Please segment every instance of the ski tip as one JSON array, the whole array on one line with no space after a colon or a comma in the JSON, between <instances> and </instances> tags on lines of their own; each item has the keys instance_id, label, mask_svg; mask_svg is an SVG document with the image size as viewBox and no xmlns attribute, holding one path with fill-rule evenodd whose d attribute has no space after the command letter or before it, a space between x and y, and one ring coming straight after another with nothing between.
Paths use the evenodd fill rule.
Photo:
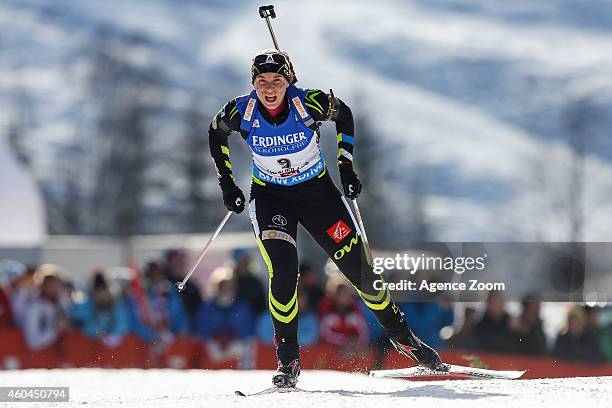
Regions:
<instances>
[{"instance_id":1,"label":"ski tip","mask_svg":"<svg viewBox=\"0 0 612 408\"><path fill-rule=\"evenodd\" d=\"M527 370L522 370L520 371L510 372L507 377L501 378L503 379L514 380L521 379L524 374L525 374Z\"/></svg>"},{"instance_id":2,"label":"ski tip","mask_svg":"<svg viewBox=\"0 0 612 408\"><path fill-rule=\"evenodd\" d=\"M384 372L388 370L371 370L373 371L369 371L368 376L371 378L385 378L386 376Z\"/></svg>"},{"instance_id":3,"label":"ski tip","mask_svg":"<svg viewBox=\"0 0 612 408\"><path fill-rule=\"evenodd\" d=\"M237 396L243 397L247 397L245 396L247 395L242 392L237 390L238 391L236 391L233 393Z\"/></svg>"},{"instance_id":4,"label":"ski tip","mask_svg":"<svg viewBox=\"0 0 612 408\"><path fill-rule=\"evenodd\" d=\"M444 364L444 369L436 370L432 370L422 367L412 367L403 369L387 370L373 370L369 372L369 376L373 378L403 378L426 377L447 377L451 376L470 377L474 379L508 379L512 380L521 378L527 370L508 371L484 369L455 365Z\"/></svg>"}]
</instances>

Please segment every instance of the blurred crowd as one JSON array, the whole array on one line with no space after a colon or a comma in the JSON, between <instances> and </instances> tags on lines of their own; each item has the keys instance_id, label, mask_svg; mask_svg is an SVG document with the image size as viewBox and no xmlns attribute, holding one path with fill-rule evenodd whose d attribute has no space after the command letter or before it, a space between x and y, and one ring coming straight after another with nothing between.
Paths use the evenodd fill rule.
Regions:
<instances>
[{"instance_id":1,"label":"blurred crowd","mask_svg":"<svg viewBox=\"0 0 612 408\"><path fill-rule=\"evenodd\" d=\"M532 356L551 356L561 360L600 363L612 360L612 309L608 306L603 308L577 304L569 304L566 309L565 322L550 345L544 331L544 323L541 316L542 303L531 296L526 296L521 303L521 312L517 315L513 315L508 312L507 305L502 292L491 292L488 296L484 312L480 318L476 318L476 310L467 306L463 311L463 322L459 330L449 339L448 344L452 347L495 352L514 353Z\"/></svg>"},{"instance_id":2,"label":"blurred crowd","mask_svg":"<svg viewBox=\"0 0 612 408\"><path fill-rule=\"evenodd\" d=\"M176 338L190 336L204 342L210 355L219 360L242 354L245 343L256 340L273 345L273 325L267 309L267 285L254 270L253 252L241 249L234 250L228 264L213 271L202 288L194 279L188 281L183 292L179 293L174 285L183 279L189 266L186 252L174 248L166 252L162 259L153 260L140 267L134 266L127 273L119 274L100 269L93 271L84 287L73 281L65 271L54 265L27 266L11 261L3 261L0 290L0 327L16 327L22 330L29 348L35 352L55 343L65 330L77 330L112 347L120 342L130 332L161 351ZM544 329L540 302L528 296L523 300L520 315L510 315L502 292L490 292L484 311L466 306L460 308L448 301L440 300L398 303L413 330L422 340L439 350L452 349L512 353L534 356L550 356L562 360L598 363L612 360L612 309L573 304L567 306L565 323L554 340L546 337ZM342 353L353 354L363 350L378 350L381 356L389 350L389 343L374 316L363 304L350 284L340 274L325 274L307 264L301 264L299 272L299 340L302 348L321 342L335 346Z\"/></svg>"}]
</instances>

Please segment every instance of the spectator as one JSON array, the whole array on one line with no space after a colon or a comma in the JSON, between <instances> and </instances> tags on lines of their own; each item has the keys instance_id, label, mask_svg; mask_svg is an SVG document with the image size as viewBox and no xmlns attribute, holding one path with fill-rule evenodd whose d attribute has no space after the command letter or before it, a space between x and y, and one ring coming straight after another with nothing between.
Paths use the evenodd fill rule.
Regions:
<instances>
[{"instance_id":1,"label":"spectator","mask_svg":"<svg viewBox=\"0 0 612 408\"><path fill-rule=\"evenodd\" d=\"M266 296L262 282L256 276L252 269L252 255L248 250L242 249L236 249L233 253L234 267L233 274L235 281L237 299L248 304L254 317L258 315L266 310Z\"/></svg>"},{"instance_id":2,"label":"spectator","mask_svg":"<svg viewBox=\"0 0 612 408\"><path fill-rule=\"evenodd\" d=\"M209 302L205 302L198 313L197 324L197 330L199 335L205 342L206 349L210 358L214 361L220 361L237 358L242 359L248 356L250 338L254 333L254 316L247 303L237 299L236 294L235 281L231 269L225 267L221 267L212 272L210 279L212 298ZM245 362L243 369L253 362Z\"/></svg>"},{"instance_id":3,"label":"spectator","mask_svg":"<svg viewBox=\"0 0 612 408\"><path fill-rule=\"evenodd\" d=\"M478 349L485 351L512 353L517 351L517 337L510 327L511 319L505 308L505 301L502 292L496 291L491 291L488 296L486 309L484 315L474 328L474 333Z\"/></svg>"},{"instance_id":4,"label":"spectator","mask_svg":"<svg viewBox=\"0 0 612 408\"><path fill-rule=\"evenodd\" d=\"M13 326L15 322L14 320L13 309L10 296L13 283L25 272L26 266L18 262L10 260L2 260L0 263L0 328Z\"/></svg>"},{"instance_id":5,"label":"spectator","mask_svg":"<svg viewBox=\"0 0 612 408\"><path fill-rule=\"evenodd\" d=\"M475 349L477 345L477 342L474 335L474 330L476 323L476 310L471 307L465 307L464 311L463 320L461 327L449 340L449 344L450 348L469 350Z\"/></svg>"},{"instance_id":6,"label":"spectator","mask_svg":"<svg viewBox=\"0 0 612 408\"><path fill-rule=\"evenodd\" d=\"M6 260L0 260L0 286L5 288L6 292L10 292L11 286L17 279L24 275L28 268L23 264L17 261L4 259Z\"/></svg>"},{"instance_id":7,"label":"spectator","mask_svg":"<svg viewBox=\"0 0 612 408\"><path fill-rule=\"evenodd\" d=\"M369 334L367 322L353 296L353 289L345 282L343 277L337 275L329 279L326 290L327 295L321 302L318 309L320 318L320 333L321 339L329 344L341 347L350 346L354 350L354 346L358 346L364 347L368 344Z\"/></svg>"},{"instance_id":8,"label":"spectator","mask_svg":"<svg viewBox=\"0 0 612 408\"><path fill-rule=\"evenodd\" d=\"M135 292L131 298L129 306L130 322L131 329L142 339L156 344L162 349L178 335L184 335L188 333L189 321L178 291L170 281L166 279L164 272L160 264L156 262L149 262L145 269L145 276L147 280L147 288L141 303L139 301Z\"/></svg>"},{"instance_id":9,"label":"spectator","mask_svg":"<svg viewBox=\"0 0 612 408\"><path fill-rule=\"evenodd\" d=\"M190 327L190 331L194 331L196 316L202 302L201 290L198 284L194 279L190 279L186 283L183 291L180 292L180 297L187 312L189 319ZM185 251L178 249L173 249L166 252L166 274L169 280L174 284L183 280L188 270L187 257Z\"/></svg>"},{"instance_id":10,"label":"spectator","mask_svg":"<svg viewBox=\"0 0 612 408\"><path fill-rule=\"evenodd\" d=\"M541 303L532 296L527 296L523 299L522 306L522 311L519 317L512 322L512 328L518 337L518 352L522 354L537 356L543 356L548 353L547 349L546 338L543 328L543 324L540 315Z\"/></svg>"},{"instance_id":11,"label":"spectator","mask_svg":"<svg viewBox=\"0 0 612 408\"><path fill-rule=\"evenodd\" d=\"M557 338L553 352L554 356L560 359L570 361L581 361L593 363L600 363L606 360L600 348L595 335L586 329L587 321L587 314L581 306L575 305L568 313L566 326L562 329Z\"/></svg>"},{"instance_id":12,"label":"spectator","mask_svg":"<svg viewBox=\"0 0 612 408\"><path fill-rule=\"evenodd\" d=\"M35 282L40 288L39 292L28 305L25 311L23 327L26 341L30 349L34 351L41 350L56 342L59 338L70 326L67 314L64 308L62 283L58 275L60 269L53 265L42 265L36 270Z\"/></svg>"},{"instance_id":13,"label":"spectator","mask_svg":"<svg viewBox=\"0 0 612 408\"><path fill-rule=\"evenodd\" d=\"M586 318L585 331L591 336L595 338L599 346L602 355L604 356L605 360L611 360L608 356L610 351L612 351L612 343L609 337L612 326L609 326L606 331L605 318L602 308L585 305L583 307L586 314Z\"/></svg>"},{"instance_id":14,"label":"spectator","mask_svg":"<svg viewBox=\"0 0 612 408\"><path fill-rule=\"evenodd\" d=\"M13 319L12 307L11 306L10 301L2 286L0 286L0 328L3 327L12 326L14 322Z\"/></svg>"},{"instance_id":15,"label":"spectator","mask_svg":"<svg viewBox=\"0 0 612 408\"><path fill-rule=\"evenodd\" d=\"M34 283L34 278L37 268L32 265L26 267L24 271L13 275L8 286L8 293L11 303L13 314L13 318L18 327L22 327L25 319L25 314L33 297L37 295L37 290L40 288Z\"/></svg>"},{"instance_id":16,"label":"spectator","mask_svg":"<svg viewBox=\"0 0 612 408\"><path fill-rule=\"evenodd\" d=\"M299 266L299 277L300 281L299 286L299 290L307 298L308 306L315 311L320 302L325 296L317 271L309 264L304 263Z\"/></svg>"},{"instance_id":17,"label":"spectator","mask_svg":"<svg viewBox=\"0 0 612 408\"><path fill-rule=\"evenodd\" d=\"M86 302L83 305L84 324L82 330L88 336L102 341L109 346L114 346L118 345L129 330L129 322L127 310L121 299L117 298L112 294L106 279L102 271L97 271L93 276L90 295Z\"/></svg>"},{"instance_id":18,"label":"spectator","mask_svg":"<svg viewBox=\"0 0 612 408\"><path fill-rule=\"evenodd\" d=\"M586 316L585 323L585 331L591 335L595 336L598 329L598 324L599 308L586 305L582 306Z\"/></svg>"},{"instance_id":19,"label":"spectator","mask_svg":"<svg viewBox=\"0 0 612 408\"><path fill-rule=\"evenodd\" d=\"M452 305L449 301L443 300L434 300L423 298L416 301L397 304L404 313L409 326L417 337L418 337L427 344L436 349L443 349L447 347L446 343L440 336L440 330L444 327L453 325L454 319L454 313Z\"/></svg>"},{"instance_id":20,"label":"spectator","mask_svg":"<svg viewBox=\"0 0 612 408\"><path fill-rule=\"evenodd\" d=\"M315 344L319 338L319 321L317 316L313 309L309 304L309 298L304 291L300 287L298 291L298 342L301 347L308 347ZM256 320L256 333L259 340L269 345L273 345L274 335L274 327L269 313L261 313Z\"/></svg>"},{"instance_id":21,"label":"spectator","mask_svg":"<svg viewBox=\"0 0 612 408\"><path fill-rule=\"evenodd\" d=\"M215 270L210 277L212 297L210 301L203 304L198 314L197 325L199 335L203 340L211 339L223 344L230 342L236 339L243 339L253 334L253 314L248 305L244 302L237 299L235 284L231 270L225 267L222 267Z\"/></svg>"},{"instance_id":22,"label":"spectator","mask_svg":"<svg viewBox=\"0 0 612 408\"><path fill-rule=\"evenodd\" d=\"M599 322L598 337L600 346L604 354L609 362L612 362L612 306L607 305L603 308L600 314Z\"/></svg>"}]
</instances>

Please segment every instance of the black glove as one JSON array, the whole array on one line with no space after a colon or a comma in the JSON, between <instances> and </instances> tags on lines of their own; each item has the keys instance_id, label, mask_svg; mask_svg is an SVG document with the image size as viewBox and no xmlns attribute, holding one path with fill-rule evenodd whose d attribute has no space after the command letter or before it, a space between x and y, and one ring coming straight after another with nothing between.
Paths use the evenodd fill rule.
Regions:
<instances>
[{"instance_id":1,"label":"black glove","mask_svg":"<svg viewBox=\"0 0 612 408\"><path fill-rule=\"evenodd\" d=\"M362 186L356 174L353 169L352 165L348 164L340 164L339 167L340 176L345 196L350 199L356 199L359 195L361 191Z\"/></svg>"},{"instance_id":2,"label":"black glove","mask_svg":"<svg viewBox=\"0 0 612 408\"><path fill-rule=\"evenodd\" d=\"M230 211L233 211L237 213L241 213L245 207L245 198L242 192L239 187L234 184L230 186L223 189L223 199L225 207Z\"/></svg>"}]
</instances>

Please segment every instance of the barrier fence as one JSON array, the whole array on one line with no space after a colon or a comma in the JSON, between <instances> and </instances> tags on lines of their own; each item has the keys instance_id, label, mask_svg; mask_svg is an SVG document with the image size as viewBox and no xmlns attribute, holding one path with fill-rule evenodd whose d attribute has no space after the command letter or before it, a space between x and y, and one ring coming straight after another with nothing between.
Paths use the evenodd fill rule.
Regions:
<instances>
[{"instance_id":1,"label":"barrier fence","mask_svg":"<svg viewBox=\"0 0 612 408\"><path fill-rule=\"evenodd\" d=\"M231 369L246 368L261 369L276 369L276 360L274 350L271 346L255 341L250 342L242 352L243 358L216 359L202 341L192 337L180 337L175 339L162 350L131 335L125 336L119 344L113 347L87 337L77 331L68 331L55 344L36 352L29 351L20 329L0 329L0 369L57 368L95 367L108 368ZM468 365L475 355L487 368L505 370L528 369L523 378L550 378L612 375L612 364L591 364L560 361L549 358L471 351L448 351L440 353L444 361L453 364ZM394 352L386 354L371 348L347 354L331 345L320 344L301 349L302 369L324 369L366 372L374 367L381 368L400 368L412 365L406 358Z\"/></svg>"}]
</instances>

